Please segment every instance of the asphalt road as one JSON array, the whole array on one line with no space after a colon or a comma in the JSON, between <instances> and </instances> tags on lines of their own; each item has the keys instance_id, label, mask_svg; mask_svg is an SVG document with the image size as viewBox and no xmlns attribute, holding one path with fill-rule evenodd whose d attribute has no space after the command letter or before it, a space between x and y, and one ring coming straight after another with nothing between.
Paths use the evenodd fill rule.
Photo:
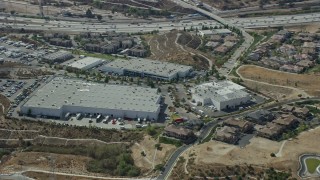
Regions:
<instances>
[{"instance_id":1,"label":"asphalt road","mask_svg":"<svg viewBox=\"0 0 320 180\"><path fill-rule=\"evenodd\" d=\"M14 21L14 17L10 17L0 16L0 27L4 27L11 26L12 28L21 29L21 28L33 30L54 31L73 33L76 34L82 32L104 32L108 31L127 32L150 32L155 30L162 31L168 31L175 29L183 30L185 28L189 29L190 27L201 29L202 25L209 26L218 26L221 24L213 20L182 20L168 19L167 21L157 22L144 22L131 24L131 22L121 22L91 23L87 22L65 21L49 21L47 22L43 19L16 17L16 21ZM199 8L195 7L200 12L209 16L221 22L239 27L240 28L250 28L273 27L288 25L286 26L299 24L320 22L320 13L315 13L295 15L271 16L265 17L243 18L239 18L223 19L211 13ZM191 5L184 3L182 5L190 8Z\"/></svg>"}]
</instances>

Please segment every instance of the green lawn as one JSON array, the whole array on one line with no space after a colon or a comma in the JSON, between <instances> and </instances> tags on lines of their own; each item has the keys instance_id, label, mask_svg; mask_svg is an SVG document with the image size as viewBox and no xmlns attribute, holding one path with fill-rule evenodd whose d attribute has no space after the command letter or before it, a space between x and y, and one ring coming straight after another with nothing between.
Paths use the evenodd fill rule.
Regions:
<instances>
[{"instance_id":1,"label":"green lawn","mask_svg":"<svg viewBox=\"0 0 320 180\"><path fill-rule=\"evenodd\" d=\"M312 158L308 158L310 159L306 159L306 163L309 174L310 172L311 174L315 172L316 168L320 165L320 160L318 159Z\"/></svg>"}]
</instances>

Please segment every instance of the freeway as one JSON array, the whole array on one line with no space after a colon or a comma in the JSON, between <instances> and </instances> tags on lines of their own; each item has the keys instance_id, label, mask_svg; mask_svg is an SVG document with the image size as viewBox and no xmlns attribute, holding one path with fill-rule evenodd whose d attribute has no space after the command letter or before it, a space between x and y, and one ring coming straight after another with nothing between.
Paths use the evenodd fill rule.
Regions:
<instances>
[{"instance_id":1,"label":"freeway","mask_svg":"<svg viewBox=\"0 0 320 180\"><path fill-rule=\"evenodd\" d=\"M2 21L0 27L7 27L9 26L13 28L19 29L23 28L29 30L34 30L64 32L74 33L75 34L83 32L100 32L100 33L108 31L127 32L137 33L138 32L150 32L155 30L162 31L168 31L175 29L183 30L184 28L188 29L192 27L195 28L201 29L203 25L215 27L221 24L213 20L176 20L172 19L167 21L155 22L132 23L124 21L119 22L93 23L86 22L66 21L54 21L56 20L46 21L43 19L17 17L14 21L14 17L10 17L0 16L0 21ZM224 20L215 16L213 18L225 24L228 23L238 27L246 28L250 28L273 27L287 25L294 25L298 24L320 22L320 13L312 13L308 14L294 15L272 16L265 17L245 18L233 18ZM252 39L243 32L246 38Z\"/></svg>"}]
</instances>

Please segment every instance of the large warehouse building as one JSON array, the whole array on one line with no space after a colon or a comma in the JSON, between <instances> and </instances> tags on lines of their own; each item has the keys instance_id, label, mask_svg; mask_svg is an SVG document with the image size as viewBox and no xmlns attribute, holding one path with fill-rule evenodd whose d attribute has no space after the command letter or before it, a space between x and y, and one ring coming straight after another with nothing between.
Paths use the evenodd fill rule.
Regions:
<instances>
[{"instance_id":1,"label":"large warehouse building","mask_svg":"<svg viewBox=\"0 0 320 180\"><path fill-rule=\"evenodd\" d=\"M190 66L181 65L172 63L155 61L147 59L138 58L136 59L131 59L127 60L119 59L113 61L103 66L101 70L104 72L109 73L116 73L120 75L133 76L149 77L159 79L166 80L170 80L178 78L176 77L183 78L189 75L192 71L192 67Z\"/></svg>"},{"instance_id":2,"label":"large warehouse building","mask_svg":"<svg viewBox=\"0 0 320 180\"><path fill-rule=\"evenodd\" d=\"M247 103L251 98L251 97L248 93L244 91L245 89L244 87L234 83L230 81L222 81L218 82L215 82L202 84L195 87L191 89L192 97L192 99L196 101L197 103L201 103L203 105L213 105L219 110L227 109L229 108L233 108L236 106Z\"/></svg>"},{"instance_id":3,"label":"large warehouse building","mask_svg":"<svg viewBox=\"0 0 320 180\"><path fill-rule=\"evenodd\" d=\"M94 67L99 65L103 63L105 61L103 60L98 58L90 57L86 57L84 58L74 62L67 66L69 67L78 69L83 70L87 70Z\"/></svg>"},{"instance_id":4,"label":"large warehouse building","mask_svg":"<svg viewBox=\"0 0 320 180\"><path fill-rule=\"evenodd\" d=\"M157 89L130 86L110 85L94 83L71 79L65 79L61 77L56 77L51 81L40 89L21 107L22 114L43 115L53 117L63 118L67 113L98 114L107 115L111 117L145 118L150 119L157 119L160 111L160 94L158 94Z\"/></svg>"}]
</instances>

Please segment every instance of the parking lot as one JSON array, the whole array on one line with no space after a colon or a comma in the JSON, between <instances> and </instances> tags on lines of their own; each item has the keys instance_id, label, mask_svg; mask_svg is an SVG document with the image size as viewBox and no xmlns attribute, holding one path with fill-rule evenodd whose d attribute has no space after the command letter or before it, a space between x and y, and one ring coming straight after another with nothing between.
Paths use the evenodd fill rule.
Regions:
<instances>
[{"instance_id":1,"label":"parking lot","mask_svg":"<svg viewBox=\"0 0 320 180\"><path fill-rule=\"evenodd\" d=\"M8 97L11 102L11 106L7 115L9 116L18 117L18 113L20 105L21 105L28 100L31 95L42 85L51 77L49 76L45 76L39 79L18 80L2 79L0 83L1 94L2 94Z\"/></svg>"},{"instance_id":2,"label":"parking lot","mask_svg":"<svg viewBox=\"0 0 320 180\"><path fill-rule=\"evenodd\" d=\"M21 41L17 41L17 42L9 40L5 37L1 37L3 38L0 38L0 60L4 60L23 64L30 66L36 66L38 63L38 58L47 53L44 50L35 52L36 49L33 44L28 44Z\"/></svg>"}]
</instances>

